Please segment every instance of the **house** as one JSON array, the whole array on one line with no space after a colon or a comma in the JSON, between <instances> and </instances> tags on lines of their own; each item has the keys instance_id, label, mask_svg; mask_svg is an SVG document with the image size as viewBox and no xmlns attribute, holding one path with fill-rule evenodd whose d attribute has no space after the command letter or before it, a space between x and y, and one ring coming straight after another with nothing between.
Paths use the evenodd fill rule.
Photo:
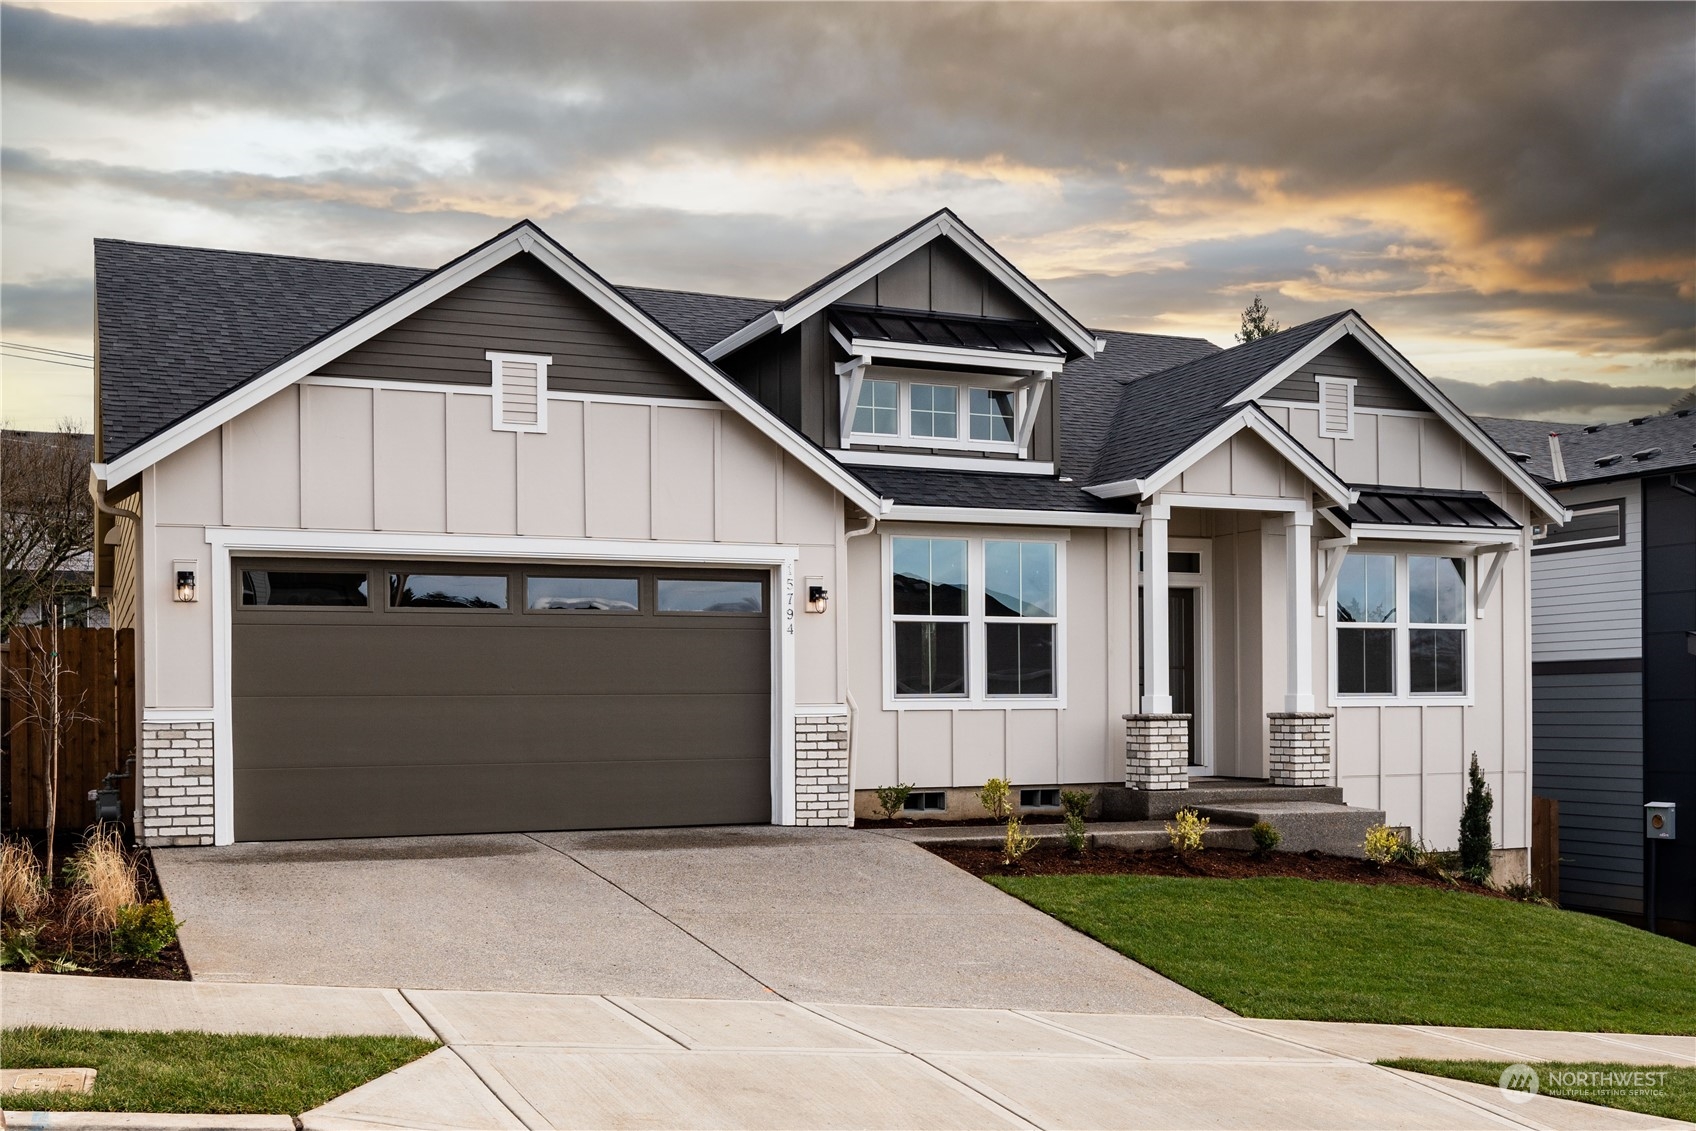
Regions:
<instances>
[{"instance_id":1,"label":"house","mask_svg":"<svg viewBox=\"0 0 1696 1131\"><path fill-rule=\"evenodd\" d=\"M1533 622L1534 792L1560 803L1561 904L1636 921L1646 914L1648 853L1657 852L1657 915L1662 928L1696 938L1696 836L1651 844L1645 840L1645 803L1671 800L1689 823L1696 810L1696 573L1696 412L1688 408L1626 422L1589 426L1488 418L1479 422L1556 496L1574 517L1565 527L1534 527L1531 555Z\"/></svg>"},{"instance_id":2,"label":"house","mask_svg":"<svg viewBox=\"0 0 1696 1131\"><path fill-rule=\"evenodd\" d=\"M93 553L85 548L89 537L91 508L81 489L94 449L93 436L75 431L40 431L5 429L0 430L0 508L6 515L6 536L0 544L0 573L4 576L5 608L0 617L0 646L6 643L12 625L32 626L51 622L56 612L62 627L108 627L106 609L91 593Z\"/></svg>"},{"instance_id":3,"label":"house","mask_svg":"<svg viewBox=\"0 0 1696 1131\"><path fill-rule=\"evenodd\" d=\"M880 784L911 783L920 808L955 815L988 776L1010 777L1030 807L1067 785L1182 791L1192 775L1328 786L1440 847L1455 840L1468 755L1475 750L1495 790L1496 841L1524 867L1530 792L1529 549L1532 527L1566 517L1549 493L1352 309L1228 351L1194 339L1088 329L950 211L940 211L780 302L613 285L526 221L435 270L97 241L100 520L120 533L101 569L117 623L137 626L143 693L140 835L155 843L718 823L847 824Z\"/></svg>"}]
</instances>

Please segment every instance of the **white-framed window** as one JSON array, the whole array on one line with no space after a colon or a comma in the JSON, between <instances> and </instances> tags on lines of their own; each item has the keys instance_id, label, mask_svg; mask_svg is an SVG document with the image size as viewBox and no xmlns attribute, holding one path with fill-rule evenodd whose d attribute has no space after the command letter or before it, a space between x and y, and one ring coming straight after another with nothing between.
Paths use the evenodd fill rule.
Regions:
<instances>
[{"instance_id":1,"label":"white-framed window","mask_svg":"<svg viewBox=\"0 0 1696 1131\"><path fill-rule=\"evenodd\" d=\"M1332 686L1335 702L1465 700L1471 695L1471 595L1468 557L1428 553L1350 552L1343 562L1336 584L1334 643L1332 651Z\"/></svg>"},{"instance_id":2,"label":"white-framed window","mask_svg":"<svg viewBox=\"0 0 1696 1131\"><path fill-rule=\"evenodd\" d=\"M933 536L914 533L886 537L887 697L892 707L959 704L963 703L1055 706L1063 696L1063 656L1064 541L984 537Z\"/></svg>"},{"instance_id":3,"label":"white-framed window","mask_svg":"<svg viewBox=\"0 0 1696 1131\"><path fill-rule=\"evenodd\" d=\"M1568 504L1573 518L1563 526L1546 524L1533 527L1532 553L1538 555L1550 553L1621 546L1625 544L1625 498Z\"/></svg>"},{"instance_id":4,"label":"white-framed window","mask_svg":"<svg viewBox=\"0 0 1696 1131\"><path fill-rule=\"evenodd\" d=\"M879 376L865 375L860 379L854 404L846 404L855 386L852 377L842 377L845 414L850 424L843 446L865 445L1019 453L1021 436L1028 438L1027 415L1038 411L1039 401L1032 389L1009 378L987 374L952 375L940 372L882 369Z\"/></svg>"},{"instance_id":5,"label":"white-framed window","mask_svg":"<svg viewBox=\"0 0 1696 1131\"><path fill-rule=\"evenodd\" d=\"M1326 376L1318 376L1317 381L1319 393L1320 435L1335 438L1354 438L1354 404L1356 381L1352 379Z\"/></svg>"},{"instance_id":6,"label":"white-framed window","mask_svg":"<svg viewBox=\"0 0 1696 1131\"><path fill-rule=\"evenodd\" d=\"M486 357L492 368L491 382L493 391L493 426L496 430L523 432L545 432L547 428L547 371L552 361L551 356L488 351Z\"/></svg>"}]
</instances>

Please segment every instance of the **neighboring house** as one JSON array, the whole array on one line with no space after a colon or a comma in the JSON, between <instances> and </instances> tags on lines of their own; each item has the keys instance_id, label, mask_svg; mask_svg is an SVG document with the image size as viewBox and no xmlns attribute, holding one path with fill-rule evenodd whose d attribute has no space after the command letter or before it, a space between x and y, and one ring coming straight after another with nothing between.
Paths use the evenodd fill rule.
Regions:
<instances>
[{"instance_id":1,"label":"neighboring house","mask_svg":"<svg viewBox=\"0 0 1696 1131\"><path fill-rule=\"evenodd\" d=\"M1560 801L1561 904L1636 919L1646 914L1645 802L1675 801L1688 831L1658 848L1658 916L1663 923L1696 935L1696 765L1696 411L1687 408L1623 423L1584 426L1501 419L1479 421L1525 467L1549 485L1574 517L1564 528L1537 530L1532 548L1535 793Z\"/></svg>"},{"instance_id":2,"label":"neighboring house","mask_svg":"<svg viewBox=\"0 0 1696 1131\"><path fill-rule=\"evenodd\" d=\"M1530 792L1529 546L1532 526L1565 517L1555 500L1352 310L1227 351L1197 339L1089 330L946 210L779 302L611 285L528 222L433 270L97 241L100 479L121 534L106 571L116 620L139 628L143 694L140 833L152 843L710 823L844 824L880 784L912 783L920 806L963 817L969 790L1004 775L1039 805L1060 785L1182 789L1191 774L1330 784L1437 846L1454 845L1469 753L1476 752L1495 792L1496 841L1524 861Z\"/></svg>"},{"instance_id":3,"label":"neighboring house","mask_svg":"<svg viewBox=\"0 0 1696 1131\"><path fill-rule=\"evenodd\" d=\"M86 542L92 531L86 516L52 503L54 487L64 488L56 472L72 470L56 460L76 461L77 492L83 509L89 505L79 493L95 448L91 434L5 429L0 438L0 475L6 475L4 552L0 554L8 587L12 584L14 567L24 579L44 564L59 560L64 551ZM90 592L93 579L93 551L83 551L61 561L60 566L27 584L28 601L15 622L28 627L50 621L54 601L58 603L62 627L109 627L106 606ZM40 510L29 505L38 490L46 494L48 505ZM51 459L27 459L30 449L58 453ZM6 642L4 622L0 622L0 645ZM24 484L15 480L22 473Z\"/></svg>"}]
</instances>

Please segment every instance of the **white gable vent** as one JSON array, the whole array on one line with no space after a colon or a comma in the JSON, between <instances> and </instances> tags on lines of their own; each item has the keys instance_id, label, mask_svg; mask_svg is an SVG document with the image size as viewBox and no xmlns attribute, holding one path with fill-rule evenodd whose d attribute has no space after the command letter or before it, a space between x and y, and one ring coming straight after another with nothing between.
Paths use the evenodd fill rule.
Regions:
<instances>
[{"instance_id":1,"label":"white gable vent","mask_svg":"<svg viewBox=\"0 0 1696 1131\"><path fill-rule=\"evenodd\" d=\"M532 432L546 432L547 382L547 369L552 360L550 356L517 354L491 351L485 354L492 366L494 428L498 430Z\"/></svg>"},{"instance_id":2,"label":"white gable vent","mask_svg":"<svg viewBox=\"0 0 1696 1131\"><path fill-rule=\"evenodd\" d=\"M1320 376L1317 380L1319 389L1320 431L1322 436L1353 439L1353 417L1355 380Z\"/></svg>"}]
</instances>

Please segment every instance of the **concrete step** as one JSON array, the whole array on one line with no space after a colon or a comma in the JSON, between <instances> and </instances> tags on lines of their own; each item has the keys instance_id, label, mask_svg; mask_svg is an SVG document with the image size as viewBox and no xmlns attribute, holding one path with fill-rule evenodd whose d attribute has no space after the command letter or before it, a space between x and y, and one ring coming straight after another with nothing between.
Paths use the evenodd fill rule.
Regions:
<instances>
[{"instance_id":1,"label":"concrete step","mask_svg":"<svg viewBox=\"0 0 1696 1131\"><path fill-rule=\"evenodd\" d=\"M939 845L994 848L999 849L1004 843L1004 829L999 826L952 826L940 825L922 828L877 830L882 834L908 840L927 846ZM1091 844L1096 847L1110 846L1131 850L1166 848L1170 844L1162 821L1140 821L1132 822L1092 821L1086 825ZM1203 834L1204 847L1248 850L1254 847L1251 833L1246 826L1218 822ZM1058 842L1064 840L1064 826L1057 824L1026 824L1025 830L1040 842Z\"/></svg>"},{"instance_id":2,"label":"concrete step","mask_svg":"<svg viewBox=\"0 0 1696 1131\"><path fill-rule=\"evenodd\" d=\"M1301 801L1342 804L1343 792L1340 787L1302 787L1280 786L1252 779L1215 779L1193 778L1189 788L1180 790L1138 790L1120 786L1106 786L1099 791L1100 815L1102 820L1125 821L1166 820L1182 808L1200 808L1204 806L1239 806L1246 803Z\"/></svg>"},{"instance_id":3,"label":"concrete step","mask_svg":"<svg viewBox=\"0 0 1696 1131\"><path fill-rule=\"evenodd\" d=\"M1198 814L1221 823L1248 827L1263 820L1275 826L1281 835L1280 850L1294 852L1316 850L1333 855L1360 858L1364 856L1363 843L1367 830L1386 819L1383 811L1316 800L1244 800L1226 804L1197 806Z\"/></svg>"}]
</instances>

